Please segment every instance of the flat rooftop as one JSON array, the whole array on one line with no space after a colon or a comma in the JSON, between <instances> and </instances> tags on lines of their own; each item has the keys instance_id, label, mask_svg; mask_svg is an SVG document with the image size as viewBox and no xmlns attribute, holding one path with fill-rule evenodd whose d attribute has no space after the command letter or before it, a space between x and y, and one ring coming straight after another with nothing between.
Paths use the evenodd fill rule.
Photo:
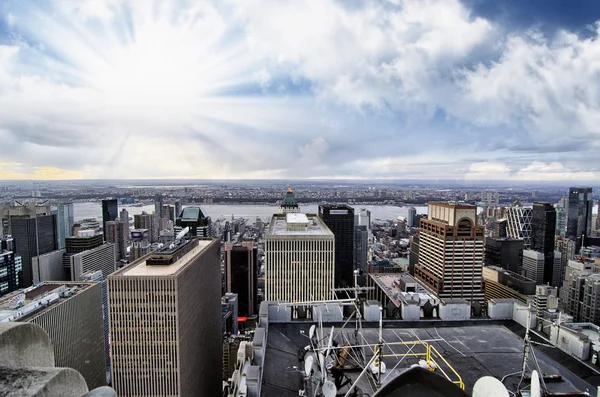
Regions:
<instances>
[{"instance_id":1,"label":"flat rooftop","mask_svg":"<svg viewBox=\"0 0 600 397\"><path fill-rule=\"evenodd\" d=\"M272 217L267 233L267 237L270 236L333 236L333 234L330 230L317 215L311 214L277 214ZM287 226L286 215L300 215L303 217L295 217L291 219L298 219L298 223L307 222L299 220L306 218L309 224L307 230L288 230Z\"/></svg>"},{"instance_id":2,"label":"flat rooftop","mask_svg":"<svg viewBox=\"0 0 600 397\"><path fill-rule=\"evenodd\" d=\"M522 338L503 325L474 325L438 327L426 325L422 328L406 328L401 325L386 324L383 330L384 354L406 354L412 346L392 344L396 342L427 341L442 355L461 377L465 385L465 390L468 395L472 395L472 389L476 381L483 376L491 376L501 379L505 376L521 370L524 344ZM269 326L263 376L262 396L296 396L303 383L303 375L292 367L304 368L304 364L298 359L298 350L309 344L309 340L300 331L307 335L312 322L305 323L274 323ZM561 374L564 381L547 383L549 391L565 393L588 390L593 396L597 389L579 377L539 349L535 348L536 357L544 374ZM389 357L383 357L388 371L382 377L386 383L415 364L420 357L406 357L396 366L401 357ZM339 326L334 330L335 340L341 345L346 341L354 341L354 325L350 324L338 334ZM378 328L363 328L364 344L376 344L378 340ZM374 394L368 376L359 382L359 387L369 395ZM510 376L503 382L509 389L515 391L520 376ZM344 374L354 381L360 373L360 369L344 369ZM417 344L411 352L420 354L425 348ZM373 355L373 349L365 348L365 354L368 361ZM536 368L530 354L528 365L530 369ZM347 393L348 387L344 387L337 392L341 395ZM330 333L331 325L324 325L326 335ZM351 364L352 358L348 358L346 363ZM347 357L357 356L354 352Z\"/></svg>"},{"instance_id":3,"label":"flat rooftop","mask_svg":"<svg viewBox=\"0 0 600 397\"><path fill-rule=\"evenodd\" d=\"M203 251L207 246L211 244L213 240L199 240L197 246L192 249L175 263L163 266L159 265L147 265L145 261L151 257L149 255L145 256L116 272L114 275L123 277L132 276L155 277L174 275L189 264L191 260Z\"/></svg>"}]
</instances>

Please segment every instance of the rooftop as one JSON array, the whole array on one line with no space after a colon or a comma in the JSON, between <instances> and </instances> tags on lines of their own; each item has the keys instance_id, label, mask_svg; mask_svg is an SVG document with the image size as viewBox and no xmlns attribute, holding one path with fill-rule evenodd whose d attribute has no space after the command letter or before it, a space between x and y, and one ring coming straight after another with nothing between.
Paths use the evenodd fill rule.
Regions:
<instances>
[{"instance_id":1,"label":"rooftop","mask_svg":"<svg viewBox=\"0 0 600 397\"><path fill-rule=\"evenodd\" d=\"M325 224L314 214L287 214L285 215L277 214L272 216L272 219L266 236L333 236L333 234ZM307 229L299 230L288 230L286 216L290 215L299 215L304 218L296 217L292 217L291 220L298 220L306 218L306 220L309 224Z\"/></svg>"},{"instance_id":2,"label":"rooftop","mask_svg":"<svg viewBox=\"0 0 600 397\"><path fill-rule=\"evenodd\" d=\"M198 240L198 245L192 249L177 261L169 265L164 266L152 265L147 265L147 260L150 259L151 255L147 255L134 262L113 274L113 277L118 276L131 276L154 277L167 276L174 275L189 264L190 262L208 246L212 243L213 240Z\"/></svg>"},{"instance_id":3,"label":"rooftop","mask_svg":"<svg viewBox=\"0 0 600 397\"><path fill-rule=\"evenodd\" d=\"M19 290L7 295L0 299L0 322L15 321L27 321L27 318L33 315L38 315L48 310L57 304L62 302L96 284L95 282L43 282L43 283L24 289Z\"/></svg>"}]
</instances>

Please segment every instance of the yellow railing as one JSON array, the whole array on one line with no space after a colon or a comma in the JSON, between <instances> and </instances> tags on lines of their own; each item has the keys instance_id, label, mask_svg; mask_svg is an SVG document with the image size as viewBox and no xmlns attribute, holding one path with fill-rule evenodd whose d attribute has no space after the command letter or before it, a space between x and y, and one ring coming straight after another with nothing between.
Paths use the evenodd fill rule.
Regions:
<instances>
[{"instance_id":1,"label":"yellow railing","mask_svg":"<svg viewBox=\"0 0 600 397\"><path fill-rule=\"evenodd\" d=\"M402 345L407 346L414 345L412 346L421 345L425 347L425 351L413 353L414 352L387 354L382 354L382 357L423 357L428 365L431 371L438 369L449 381L455 384L464 390L465 386L460 375L458 373L439 352L437 349L427 342L421 341L410 341L406 342L395 342L385 344L387 345ZM436 360L436 358L440 359L456 378L453 380L444 369L440 366Z\"/></svg>"}]
</instances>

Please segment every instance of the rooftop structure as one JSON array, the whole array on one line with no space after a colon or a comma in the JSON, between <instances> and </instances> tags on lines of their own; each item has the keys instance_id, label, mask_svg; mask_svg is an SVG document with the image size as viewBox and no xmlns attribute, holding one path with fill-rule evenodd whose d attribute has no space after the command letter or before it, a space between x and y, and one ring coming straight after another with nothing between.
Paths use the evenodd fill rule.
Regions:
<instances>
[{"instance_id":1,"label":"rooftop structure","mask_svg":"<svg viewBox=\"0 0 600 397\"><path fill-rule=\"evenodd\" d=\"M310 214L289 213L284 215L274 215L271 220L267 234L271 236L333 236L333 233L329 229L316 215Z\"/></svg>"},{"instance_id":2,"label":"rooftop structure","mask_svg":"<svg viewBox=\"0 0 600 397\"><path fill-rule=\"evenodd\" d=\"M295 213L299 213L299 207L291 187L288 188L285 194L282 202L279 208L279 214Z\"/></svg>"}]
</instances>

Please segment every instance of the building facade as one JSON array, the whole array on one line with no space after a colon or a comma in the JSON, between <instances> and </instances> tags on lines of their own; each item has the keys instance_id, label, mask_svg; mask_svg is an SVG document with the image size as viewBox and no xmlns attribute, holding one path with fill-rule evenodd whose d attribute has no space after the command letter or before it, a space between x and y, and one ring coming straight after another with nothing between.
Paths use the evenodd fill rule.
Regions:
<instances>
[{"instance_id":1,"label":"building facade","mask_svg":"<svg viewBox=\"0 0 600 397\"><path fill-rule=\"evenodd\" d=\"M592 206L593 208L592 193L592 187L571 187L569 190L569 195L567 221L567 231L566 236L574 241L577 254L585 241L591 234Z\"/></svg>"},{"instance_id":2,"label":"building facade","mask_svg":"<svg viewBox=\"0 0 600 397\"><path fill-rule=\"evenodd\" d=\"M279 208L279 214L295 213L299 213L300 209L291 187L288 187L281 204Z\"/></svg>"},{"instance_id":3,"label":"building facade","mask_svg":"<svg viewBox=\"0 0 600 397\"><path fill-rule=\"evenodd\" d=\"M39 325L46 331L53 346L56 366L72 368L80 372L90 389L106 385L106 369L104 355L104 338L102 322L101 295L101 287L99 283L46 282L24 290L17 296L0 301L0 322L5 321L31 322ZM21 299L19 308L13 306L14 299Z\"/></svg>"},{"instance_id":4,"label":"building facade","mask_svg":"<svg viewBox=\"0 0 600 397\"><path fill-rule=\"evenodd\" d=\"M300 302L329 299L333 298L334 278L334 235L317 215L292 214L274 215L265 236L265 300L274 301Z\"/></svg>"},{"instance_id":5,"label":"building facade","mask_svg":"<svg viewBox=\"0 0 600 397\"><path fill-rule=\"evenodd\" d=\"M355 240L354 244L355 254L355 266L362 274L366 273L367 268L368 252L368 247L369 233L368 229L366 225L359 225L355 227L355 231L354 236Z\"/></svg>"},{"instance_id":6,"label":"building facade","mask_svg":"<svg viewBox=\"0 0 600 397\"><path fill-rule=\"evenodd\" d=\"M522 267L523 261L523 240L505 237L489 237L485 239L485 262L486 266L498 266L515 273L519 273Z\"/></svg>"},{"instance_id":7,"label":"building facade","mask_svg":"<svg viewBox=\"0 0 600 397\"><path fill-rule=\"evenodd\" d=\"M225 252L226 292L237 294L238 304L238 316L252 316L257 314L258 298L258 250L255 243L251 241L246 241L241 243L226 243L224 246Z\"/></svg>"},{"instance_id":8,"label":"building facade","mask_svg":"<svg viewBox=\"0 0 600 397\"><path fill-rule=\"evenodd\" d=\"M354 286L354 271L355 267L354 262L354 208L344 204L327 204L323 205L319 205L318 214L321 219L334 235L335 239L335 287L350 287Z\"/></svg>"},{"instance_id":9,"label":"building facade","mask_svg":"<svg viewBox=\"0 0 600 397\"><path fill-rule=\"evenodd\" d=\"M118 395L129 396L192 396L209 397L221 395L222 360L221 315L220 311L221 289L220 241L207 239L182 240L176 247L167 247L141 258L112 274L107 280L108 296L112 384Z\"/></svg>"},{"instance_id":10,"label":"building facade","mask_svg":"<svg viewBox=\"0 0 600 397\"><path fill-rule=\"evenodd\" d=\"M38 256L32 257L33 284L46 281L71 281L69 269L64 266L63 260L65 253L65 249L60 249Z\"/></svg>"},{"instance_id":11,"label":"building facade","mask_svg":"<svg viewBox=\"0 0 600 397\"><path fill-rule=\"evenodd\" d=\"M517 299L524 303L528 303L536 293L536 281L498 266L484 266L482 273L484 282L485 298L486 303L491 299Z\"/></svg>"},{"instance_id":12,"label":"building facade","mask_svg":"<svg viewBox=\"0 0 600 397\"><path fill-rule=\"evenodd\" d=\"M106 279L111 274L116 271L116 251L114 243L105 243L102 245L93 249L70 255L69 254L70 270L70 279L73 281L80 281L82 276L87 273L98 271L102 271L102 280Z\"/></svg>"},{"instance_id":13,"label":"building facade","mask_svg":"<svg viewBox=\"0 0 600 397\"><path fill-rule=\"evenodd\" d=\"M110 243L114 244L116 253L117 261L121 260L126 258L127 254L127 238L128 232L127 225L120 221L109 221L105 223L105 240Z\"/></svg>"},{"instance_id":14,"label":"building facade","mask_svg":"<svg viewBox=\"0 0 600 397\"><path fill-rule=\"evenodd\" d=\"M147 229L149 232L149 238L152 243L158 241L158 236L154 229L154 218L152 215L142 211L142 214L138 214L134 215L134 229Z\"/></svg>"},{"instance_id":15,"label":"building facade","mask_svg":"<svg viewBox=\"0 0 600 397\"><path fill-rule=\"evenodd\" d=\"M509 207L506 212L507 232L508 237L519 239L523 239L523 243L524 249L530 249L531 243L531 235L532 209L523 207L519 205Z\"/></svg>"},{"instance_id":16,"label":"building facade","mask_svg":"<svg viewBox=\"0 0 600 397\"><path fill-rule=\"evenodd\" d=\"M107 242L106 222L113 221L117 220L119 218L118 207L118 203L116 199L109 199L105 200L102 200L102 227L104 231L104 238Z\"/></svg>"},{"instance_id":17,"label":"building facade","mask_svg":"<svg viewBox=\"0 0 600 397\"><path fill-rule=\"evenodd\" d=\"M0 239L0 296L2 296L12 292L22 287L22 260L20 256L15 253L14 240L10 237Z\"/></svg>"},{"instance_id":18,"label":"building facade","mask_svg":"<svg viewBox=\"0 0 600 397\"><path fill-rule=\"evenodd\" d=\"M484 302L484 293L482 287L482 271L484 256L484 226L476 226L477 212L477 207L469 205L460 205L449 203L429 203L428 220L422 219L420 224L419 245L419 262L415 269L415 276L428 286L442 299L451 299L458 298L473 302Z\"/></svg>"},{"instance_id":19,"label":"building facade","mask_svg":"<svg viewBox=\"0 0 600 397\"><path fill-rule=\"evenodd\" d=\"M57 243L58 249L65 249L65 239L73 235L74 217L74 210L73 203L62 203L57 205Z\"/></svg>"},{"instance_id":20,"label":"building facade","mask_svg":"<svg viewBox=\"0 0 600 397\"><path fill-rule=\"evenodd\" d=\"M559 281L560 272L554 278L554 255L556 227L556 211L553 205L549 203L541 203L537 202L533 204L531 228L531 250L539 252L544 256L544 265L542 279L543 284L554 284L558 285Z\"/></svg>"}]
</instances>

